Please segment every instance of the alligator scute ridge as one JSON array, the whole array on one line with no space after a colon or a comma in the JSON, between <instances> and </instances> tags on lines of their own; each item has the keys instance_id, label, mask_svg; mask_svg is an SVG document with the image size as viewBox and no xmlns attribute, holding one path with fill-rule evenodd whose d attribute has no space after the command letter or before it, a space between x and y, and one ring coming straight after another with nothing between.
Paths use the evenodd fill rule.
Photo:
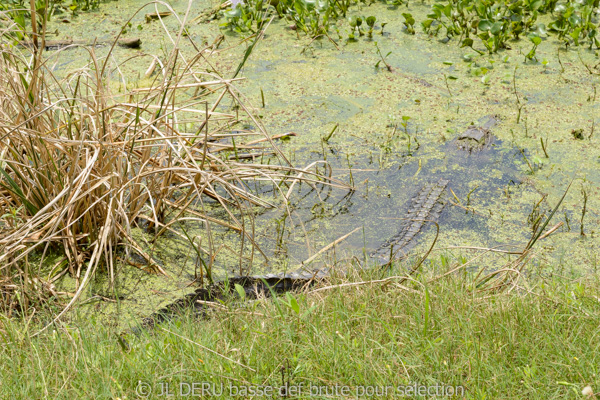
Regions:
<instances>
[{"instance_id":1,"label":"alligator scute ridge","mask_svg":"<svg viewBox=\"0 0 600 400\"><path fill-rule=\"evenodd\" d=\"M166 321L183 309L193 309L197 315L206 316L208 308L204 302L212 302L224 299L227 295L227 287L230 293L235 293L235 284L243 288L248 299L255 299L262 295L269 296L271 292L278 293L296 290L309 286L330 276L332 271L328 268L309 270L301 268L296 271L285 273L245 276L234 277L214 284L206 288L200 288L168 305L142 320L140 327L131 330L135 333L139 333L141 328L151 328L160 323ZM425 185L413 199L404 219L401 230L372 253L371 257L378 258L382 264L387 264L389 260L382 260L389 252L390 247L394 245L394 252L405 250L413 243L415 238L429 222L437 220L445 204L442 198L449 181L441 178L437 183Z\"/></svg>"},{"instance_id":2,"label":"alligator scute ridge","mask_svg":"<svg viewBox=\"0 0 600 400\"><path fill-rule=\"evenodd\" d=\"M442 198L449 181L445 179L440 179L437 183L425 185L413 199L408 211L403 219L404 223L402 229L395 235L382 244L378 249L371 253L371 257L382 259L392 251L396 254L405 252L412 245L417 234L430 222L438 219L445 204Z\"/></svg>"}]
</instances>

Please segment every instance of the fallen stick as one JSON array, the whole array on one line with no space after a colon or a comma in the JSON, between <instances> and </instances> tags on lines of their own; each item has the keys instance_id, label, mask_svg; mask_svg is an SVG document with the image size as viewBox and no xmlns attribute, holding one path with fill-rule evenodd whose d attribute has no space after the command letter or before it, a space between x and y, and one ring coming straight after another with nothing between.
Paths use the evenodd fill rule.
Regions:
<instances>
[{"instance_id":1,"label":"fallen stick","mask_svg":"<svg viewBox=\"0 0 600 400\"><path fill-rule=\"evenodd\" d=\"M77 40L68 39L64 40L57 40L47 41L44 43L44 47L46 50L53 49L61 49L72 45L85 46L101 46L110 45L114 42L111 40L106 40L90 42L89 40ZM117 45L127 48L140 48L141 44L141 38L131 38L129 39L120 39L117 41ZM26 47L32 47L34 46L33 42L29 41L21 41L20 44Z\"/></svg>"},{"instance_id":2,"label":"fallen stick","mask_svg":"<svg viewBox=\"0 0 600 400\"><path fill-rule=\"evenodd\" d=\"M145 14L145 19L147 23L148 23L154 20L158 20L160 18L164 18L169 16L173 14L170 12L160 12L158 13L151 13Z\"/></svg>"},{"instance_id":3,"label":"fallen stick","mask_svg":"<svg viewBox=\"0 0 600 400\"><path fill-rule=\"evenodd\" d=\"M211 20L216 18L217 13L222 10L232 6L231 0L228 0L223 3L212 8L210 8L204 11L190 21L192 23L198 21L199 23L203 22L207 22Z\"/></svg>"},{"instance_id":4,"label":"fallen stick","mask_svg":"<svg viewBox=\"0 0 600 400\"><path fill-rule=\"evenodd\" d=\"M332 242L328 245L324 247L312 256L307 259L300 264L303 266L305 266L309 264L321 254L327 251L344 240L357 231L361 229L360 227L355 229L349 233L343 236Z\"/></svg>"},{"instance_id":5,"label":"fallen stick","mask_svg":"<svg viewBox=\"0 0 600 400\"><path fill-rule=\"evenodd\" d=\"M293 132L289 132L283 134L275 135L271 137L272 140L281 139L293 136L297 136L297 134ZM245 144L247 145L251 145L263 142L268 140L268 138L259 138L261 139L254 140L247 143Z\"/></svg>"},{"instance_id":6,"label":"fallen stick","mask_svg":"<svg viewBox=\"0 0 600 400\"><path fill-rule=\"evenodd\" d=\"M406 279L406 276L393 276L384 279L378 280L355 282L346 283L335 285L327 286L315 289L310 291L309 293L315 293L328 290L346 287L353 287L365 285L369 284L386 283L396 279ZM422 294L422 293L416 290L407 287L400 284L396 284L400 289L408 291L413 293Z\"/></svg>"}]
</instances>

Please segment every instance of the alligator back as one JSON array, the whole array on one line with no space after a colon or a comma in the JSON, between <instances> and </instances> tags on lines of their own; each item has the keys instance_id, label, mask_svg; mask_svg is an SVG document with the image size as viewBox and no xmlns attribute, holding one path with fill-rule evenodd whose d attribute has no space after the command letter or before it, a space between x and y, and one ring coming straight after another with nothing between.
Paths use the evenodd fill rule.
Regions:
<instances>
[{"instance_id":1,"label":"alligator back","mask_svg":"<svg viewBox=\"0 0 600 400\"><path fill-rule=\"evenodd\" d=\"M329 276L331 272L328 268L309 270L302 268L292 272L273 274L233 277L215 284L207 288L200 288L143 319L141 323L141 328L151 328L156 324L169 319L183 309L193 309L198 315L205 315L207 310L206 302L213 302L226 297L228 292L235 293L235 284L239 285L244 289L247 299L254 299L261 295L269 296L271 292L280 293L309 286ZM430 221L436 221L444 207L443 196L449 181L441 178L438 182L424 186L413 199L408 211L405 213L400 231L381 245L371 256L380 260L381 264L388 264L391 248L395 254L400 251L405 252L414 244L416 237ZM139 328L132 329L136 334L140 332Z\"/></svg>"},{"instance_id":2,"label":"alligator back","mask_svg":"<svg viewBox=\"0 0 600 400\"><path fill-rule=\"evenodd\" d=\"M447 186L449 181L441 178L438 182L424 186L413 199L408 211L404 214L402 226L398 233L382 244L378 249L371 253L371 257L376 258L383 262L388 262L390 255L406 253L415 242L415 238L429 222L437 220L445 204L443 200L443 195Z\"/></svg>"}]
</instances>

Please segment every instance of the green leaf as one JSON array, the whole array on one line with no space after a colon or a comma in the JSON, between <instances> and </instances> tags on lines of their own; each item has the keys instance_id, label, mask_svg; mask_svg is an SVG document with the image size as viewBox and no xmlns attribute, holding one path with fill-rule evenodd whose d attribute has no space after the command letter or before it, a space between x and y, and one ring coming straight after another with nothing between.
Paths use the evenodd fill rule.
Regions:
<instances>
[{"instance_id":1,"label":"green leaf","mask_svg":"<svg viewBox=\"0 0 600 400\"><path fill-rule=\"evenodd\" d=\"M566 10L566 6L563 4L557 4L554 10L554 13L562 13Z\"/></svg>"},{"instance_id":2,"label":"green leaf","mask_svg":"<svg viewBox=\"0 0 600 400\"><path fill-rule=\"evenodd\" d=\"M581 31L581 27L579 27L575 29L569 34L574 41L576 45L579 45L579 38Z\"/></svg>"},{"instance_id":3,"label":"green leaf","mask_svg":"<svg viewBox=\"0 0 600 400\"><path fill-rule=\"evenodd\" d=\"M494 36L496 36L502 31L503 25L501 22L494 22L496 23L492 24L490 31Z\"/></svg>"},{"instance_id":4,"label":"green leaf","mask_svg":"<svg viewBox=\"0 0 600 400\"><path fill-rule=\"evenodd\" d=\"M542 41L542 40L539 36L535 35L529 35L528 37L531 42L536 46L540 45Z\"/></svg>"},{"instance_id":5,"label":"green leaf","mask_svg":"<svg viewBox=\"0 0 600 400\"><path fill-rule=\"evenodd\" d=\"M425 304L424 317L424 321L423 336L427 336L429 324L430 312L430 297L429 292L427 288L425 288Z\"/></svg>"},{"instance_id":6,"label":"green leaf","mask_svg":"<svg viewBox=\"0 0 600 400\"><path fill-rule=\"evenodd\" d=\"M245 289L240 285L236 283L235 285L235 289L237 292L239 296L242 301L245 301L246 295Z\"/></svg>"},{"instance_id":7,"label":"green leaf","mask_svg":"<svg viewBox=\"0 0 600 400\"><path fill-rule=\"evenodd\" d=\"M411 26L415 24L415 20L411 14L409 13L402 13L402 15L405 19L407 24Z\"/></svg>"},{"instance_id":8,"label":"green leaf","mask_svg":"<svg viewBox=\"0 0 600 400\"><path fill-rule=\"evenodd\" d=\"M568 20L570 25L573 27L577 26L581 24L581 17L580 17L577 15L574 14L570 16Z\"/></svg>"},{"instance_id":9,"label":"green leaf","mask_svg":"<svg viewBox=\"0 0 600 400\"><path fill-rule=\"evenodd\" d=\"M298 303L295 297L289 292L287 292L286 295L288 299L290 308L298 315L300 314L300 308Z\"/></svg>"},{"instance_id":10,"label":"green leaf","mask_svg":"<svg viewBox=\"0 0 600 400\"><path fill-rule=\"evenodd\" d=\"M483 75L482 69L480 68L472 68L471 71L470 70L472 76L479 76Z\"/></svg>"},{"instance_id":11,"label":"green leaf","mask_svg":"<svg viewBox=\"0 0 600 400\"><path fill-rule=\"evenodd\" d=\"M519 14L512 14L510 18L511 22L513 22L517 23L522 21L523 17Z\"/></svg>"},{"instance_id":12,"label":"green leaf","mask_svg":"<svg viewBox=\"0 0 600 400\"><path fill-rule=\"evenodd\" d=\"M279 313L282 318L284 316L283 312L280 306L280 302L283 302L277 298L277 294L275 291L268 283L264 278L260 278L263 283L268 289L271 295L274 299L277 299L277 301L273 301Z\"/></svg>"},{"instance_id":13,"label":"green leaf","mask_svg":"<svg viewBox=\"0 0 600 400\"><path fill-rule=\"evenodd\" d=\"M19 12L15 11L12 16L13 20L21 29L25 29L25 23L26 25L25 17L23 12Z\"/></svg>"},{"instance_id":14,"label":"green leaf","mask_svg":"<svg viewBox=\"0 0 600 400\"><path fill-rule=\"evenodd\" d=\"M537 25L537 29L536 29L538 34L541 35L547 35L547 29L545 25L546 24L541 23Z\"/></svg>"},{"instance_id":15,"label":"green leaf","mask_svg":"<svg viewBox=\"0 0 600 400\"><path fill-rule=\"evenodd\" d=\"M242 13L241 8L237 7L231 11L227 11L224 13L227 18L232 18L241 17Z\"/></svg>"},{"instance_id":16,"label":"green leaf","mask_svg":"<svg viewBox=\"0 0 600 400\"><path fill-rule=\"evenodd\" d=\"M461 47L472 47L473 45L473 40L471 38L468 38L464 39L461 45Z\"/></svg>"},{"instance_id":17,"label":"green leaf","mask_svg":"<svg viewBox=\"0 0 600 400\"><path fill-rule=\"evenodd\" d=\"M314 305L312 306L300 316L300 318L304 318L312 312L316 307L318 306Z\"/></svg>"},{"instance_id":18,"label":"green leaf","mask_svg":"<svg viewBox=\"0 0 600 400\"><path fill-rule=\"evenodd\" d=\"M480 21L478 25L478 29L482 31L488 31L491 29L492 25L492 23L488 20L484 20L480 20Z\"/></svg>"},{"instance_id":19,"label":"green leaf","mask_svg":"<svg viewBox=\"0 0 600 400\"><path fill-rule=\"evenodd\" d=\"M31 203L29 201L21 190L17 184L4 169L5 168L0 168L0 172L8 182L11 188L8 187L1 183L0 182L0 186L12 192L19 197L27 209L29 213L33 216L37 213L39 209ZM13 169L14 172L19 175L17 171Z\"/></svg>"},{"instance_id":20,"label":"green leaf","mask_svg":"<svg viewBox=\"0 0 600 400\"><path fill-rule=\"evenodd\" d=\"M261 38L262 36L261 34L257 34L254 39L254 40L248 47L245 52L241 62L239 64L232 78L236 78L239 73L245 64L247 60L252 53L256 45Z\"/></svg>"},{"instance_id":21,"label":"green leaf","mask_svg":"<svg viewBox=\"0 0 600 400\"><path fill-rule=\"evenodd\" d=\"M452 13L452 4L448 4L442 9L444 14L447 18L450 18Z\"/></svg>"}]
</instances>

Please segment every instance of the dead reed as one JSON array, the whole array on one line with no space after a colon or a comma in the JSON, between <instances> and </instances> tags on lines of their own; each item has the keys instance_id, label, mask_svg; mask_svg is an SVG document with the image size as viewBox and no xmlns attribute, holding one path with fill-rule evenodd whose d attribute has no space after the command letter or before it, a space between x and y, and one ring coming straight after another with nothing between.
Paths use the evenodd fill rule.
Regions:
<instances>
[{"instance_id":1,"label":"dead reed","mask_svg":"<svg viewBox=\"0 0 600 400\"><path fill-rule=\"evenodd\" d=\"M209 60L214 48L198 49L184 34L185 17L177 37L168 36L172 43L169 57L161 64L155 80L149 87L121 92L115 89L123 78L119 67L109 68L113 49L99 57L97 49L89 47L89 65L58 77L49 66L52 55L43 51L44 35L40 35L41 45L32 51L15 45L10 29L3 32L0 44L0 264L1 308L7 311L24 310L56 293L52 284L67 272L77 280L77 289L65 310L76 301L83 288L100 267L113 279L116 273L116 251L136 252L146 260L147 268L159 273L167 274L132 236L132 228L141 227L159 237L167 232L184 237L176 228L178 220L199 220L207 233L206 237L193 239L199 252L206 256L205 271L209 276L214 248L210 226L219 225L239 232L243 242L254 244L251 207L271 205L248 190L247 181L265 180L277 183L287 179L314 181L322 179L306 170L294 170L248 107L234 84L241 78L227 79L215 72ZM33 254L44 259L51 251L63 255L51 269L52 273L44 280L40 274L41 263L27 262ZM205 201L209 200L220 205L226 217L220 218L206 211ZM243 119L257 128L252 134L233 130ZM257 154L273 154L268 166L253 161ZM195 48L193 57L184 57L184 46L190 44Z\"/></svg>"}]
</instances>

